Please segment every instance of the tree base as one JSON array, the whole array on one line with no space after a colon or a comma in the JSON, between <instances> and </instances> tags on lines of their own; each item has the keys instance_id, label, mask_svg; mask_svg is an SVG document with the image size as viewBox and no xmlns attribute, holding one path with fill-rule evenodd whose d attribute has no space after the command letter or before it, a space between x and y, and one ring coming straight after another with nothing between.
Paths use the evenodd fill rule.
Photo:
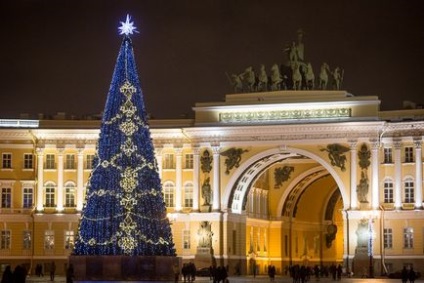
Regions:
<instances>
[{"instance_id":1,"label":"tree base","mask_svg":"<svg viewBox=\"0 0 424 283\"><path fill-rule=\"evenodd\" d=\"M74 280L77 281L174 281L175 275L174 266L176 265L179 272L181 268L181 258L170 256L85 256L81 256L71 255L68 262L74 266Z\"/></svg>"}]
</instances>

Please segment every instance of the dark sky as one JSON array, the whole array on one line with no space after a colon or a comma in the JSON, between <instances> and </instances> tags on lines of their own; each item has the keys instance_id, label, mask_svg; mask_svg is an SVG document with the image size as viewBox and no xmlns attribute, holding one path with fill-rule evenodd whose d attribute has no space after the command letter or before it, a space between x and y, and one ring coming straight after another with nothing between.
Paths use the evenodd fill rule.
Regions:
<instances>
[{"instance_id":1,"label":"dark sky","mask_svg":"<svg viewBox=\"0 0 424 283\"><path fill-rule=\"evenodd\" d=\"M377 95L382 101L382 110L402 109L402 100L409 100L423 104L424 30L424 0L331 0L327 1L277 0L121 0L117 1L97 0L48 1L30 0L0 0L0 117L16 118L21 113L36 113L54 114L58 112L79 115L99 113L103 110L113 71L122 38L118 33L119 22L129 13L140 33L132 36L136 59L147 110L156 118L179 118L183 113L191 115L195 102L221 101L232 89L224 73L241 73L248 65L257 68L264 63L268 70L273 63L285 63L284 46L296 39L296 31L301 27L305 33L305 59L311 62L317 76L321 62L328 62L331 68L339 66L345 70L343 89L357 96Z\"/></svg>"}]
</instances>

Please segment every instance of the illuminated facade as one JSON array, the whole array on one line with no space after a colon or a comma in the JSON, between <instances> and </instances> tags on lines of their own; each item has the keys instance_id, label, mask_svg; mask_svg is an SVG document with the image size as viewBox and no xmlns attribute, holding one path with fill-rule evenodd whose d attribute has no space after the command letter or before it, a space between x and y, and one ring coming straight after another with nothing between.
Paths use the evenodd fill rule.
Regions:
<instances>
[{"instance_id":1,"label":"illuminated facade","mask_svg":"<svg viewBox=\"0 0 424 283\"><path fill-rule=\"evenodd\" d=\"M419 272L424 264L424 232L422 147L424 109L380 112L380 101L374 96L353 96L343 91L277 91L271 92L227 95L225 102L195 104L195 119L173 120L151 120L150 125L162 182L164 197L172 227L177 253L185 262L192 261L199 267L215 264L229 267L229 273L251 274L255 265L259 273L266 274L268 265L275 265L278 274L283 274L289 265L299 264L328 266L338 262L357 276L390 273L410 264ZM58 273L62 273L72 248L98 137L100 120L0 120L0 186L1 192L0 225L0 265L25 263L33 274L36 264L43 264L46 272L52 260L56 261Z\"/></svg>"}]
</instances>

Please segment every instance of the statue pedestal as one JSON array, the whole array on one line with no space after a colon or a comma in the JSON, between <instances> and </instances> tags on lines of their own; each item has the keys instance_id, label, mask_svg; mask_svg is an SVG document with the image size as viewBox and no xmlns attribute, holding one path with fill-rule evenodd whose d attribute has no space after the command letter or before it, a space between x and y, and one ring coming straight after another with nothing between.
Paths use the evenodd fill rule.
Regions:
<instances>
[{"instance_id":1,"label":"statue pedestal","mask_svg":"<svg viewBox=\"0 0 424 283\"><path fill-rule=\"evenodd\" d=\"M211 205L203 205L200 207L200 211L203 212L211 212Z\"/></svg>"},{"instance_id":2,"label":"statue pedestal","mask_svg":"<svg viewBox=\"0 0 424 283\"><path fill-rule=\"evenodd\" d=\"M197 247L197 252L195 256L196 268L210 267L211 266L216 265L216 261L213 255L213 249L209 247Z\"/></svg>"},{"instance_id":3,"label":"statue pedestal","mask_svg":"<svg viewBox=\"0 0 424 283\"><path fill-rule=\"evenodd\" d=\"M77 281L174 281L175 277L173 266L177 265L179 271L181 268L181 258L170 256L75 256L73 255L69 257L69 263L73 265L74 269L74 280Z\"/></svg>"}]
</instances>

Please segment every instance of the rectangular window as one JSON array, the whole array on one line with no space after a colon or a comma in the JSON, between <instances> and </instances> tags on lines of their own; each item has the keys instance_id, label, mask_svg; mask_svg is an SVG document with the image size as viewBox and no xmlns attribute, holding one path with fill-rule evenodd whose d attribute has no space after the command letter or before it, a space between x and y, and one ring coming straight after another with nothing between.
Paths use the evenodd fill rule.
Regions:
<instances>
[{"instance_id":1,"label":"rectangular window","mask_svg":"<svg viewBox=\"0 0 424 283\"><path fill-rule=\"evenodd\" d=\"M24 169L31 169L35 168L33 166L33 154L24 154Z\"/></svg>"},{"instance_id":2,"label":"rectangular window","mask_svg":"<svg viewBox=\"0 0 424 283\"><path fill-rule=\"evenodd\" d=\"M94 155L92 154L88 154L86 157L86 164L85 169L93 169L93 165Z\"/></svg>"},{"instance_id":3,"label":"rectangular window","mask_svg":"<svg viewBox=\"0 0 424 283\"><path fill-rule=\"evenodd\" d=\"M12 167L12 154L10 153L3 153L2 156L2 168L7 169L11 169Z\"/></svg>"},{"instance_id":4,"label":"rectangular window","mask_svg":"<svg viewBox=\"0 0 424 283\"><path fill-rule=\"evenodd\" d=\"M55 243L54 235L54 231L52 230L46 230L44 236L44 249L49 250L53 250L54 248L54 241Z\"/></svg>"},{"instance_id":5,"label":"rectangular window","mask_svg":"<svg viewBox=\"0 0 424 283\"><path fill-rule=\"evenodd\" d=\"M392 229L390 228L385 228L383 234L384 232L384 248L391 249L393 246L393 236Z\"/></svg>"},{"instance_id":6,"label":"rectangular window","mask_svg":"<svg viewBox=\"0 0 424 283\"><path fill-rule=\"evenodd\" d=\"M413 151L413 147L405 147L405 163L412 163L414 162Z\"/></svg>"},{"instance_id":7,"label":"rectangular window","mask_svg":"<svg viewBox=\"0 0 424 283\"><path fill-rule=\"evenodd\" d=\"M33 188L23 188L23 208L32 208L33 204Z\"/></svg>"},{"instance_id":8,"label":"rectangular window","mask_svg":"<svg viewBox=\"0 0 424 283\"><path fill-rule=\"evenodd\" d=\"M190 249L191 246L190 241L190 230L184 230L183 233L183 249Z\"/></svg>"},{"instance_id":9,"label":"rectangular window","mask_svg":"<svg viewBox=\"0 0 424 283\"><path fill-rule=\"evenodd\" d=\"M4 208L11 208L11 188L2 188L1 191L1 207Z\"/></svg>"},{"instance_id":10,"label":"rectangular window","mask_svg":"<svg viewBox=\"0 0 424 283\"><path fill-rule=\"evenodd\" d=\"M69 250L74 248L74 231L70 230L67 231L65 231L65 238L64 236L65 242L65 249Z\"/></svg>"},{"instance_id":11,"label":"rectangular window","mask_svg":"<svg viewBox=\"0 0 424 283\"><path fill-rule=\"evenodd\" d=\"M45 169L54 169L56 168L55 159L55 155L53 154L46 154L46 160Z\"/></svg>"},{"instance_id":12,"label":"rectangular window","mask_svg":"<svg viewBox=\"0 0 424 283\"><path fill-rule=\"evenodd\" d=\"M67 185L65 189L65 206L68 207L75 207L75 193L76 193L74 185Z\"/></svg>"},{"instance_id":13,"label":"rectangular window","mask_svg":"<svg viewBox=\"0 0 424 283\"><path fill-rule=\"evenodd\" d=\"M188 185L185 187L184 194L184 207L190 208L193 207L193 187Z\"/></svg>"},{"instance_id":14,"label":"rectangular window","mask_svg":"<svg viewBox=\"0 0 424 283\"><path fill-rule=\"evenodd\" d=\"M185 169L193 169L193 154L185 154L185 159L184 157L185 163Z\"/></svg>"},{"instance_id":15,"label":"rectangular window","mask_svg":"<svg viewBox=\"0 0 424 283\"><path fill-rule=\"evenodd\" d=\"M163 167L163 169L172 169L176 168L174 166L174 155L172 154L164 154Z\"/></svg>"},{"instance_id":16,"label":"rectangular window","mask_svg":"<svg viewBox=\"0 0 424 283\"><path fill-rule=\"evenodd\" d=\"M65 164L65 169L75 169L75 155L73 154L68 154L66 155Z\"/></svg>"},{"instance_id":17,"label":"rectangular window","mask_svg":"<svg viewBox=\"0 0 424 283\"><path fill-rule=\"evenodd\" d=\"M28 250L31 249L32 245L32 240L31 231L27 230L24 230L23 233L23 248L24 250Z\"/></svg>"},{"instance_id":18,"label":"rectangular window","mask_svg":"<svg viewBox=\"0 0 424 283\"><path fill-rule=\"evenodd\" d=\"M55 188L54 186L49 184L46 188L45 199L45 206L48 207L55 207Z\"/></svg>"},{"instance_id":19,"label":"rectangular window","mask_svg":"<svg viewBox=\"0 0 424 283\"><path fill-rule=\"evenodd\" d=\"M392 148L384 148L384 162L385 164L392 163L393 163L392 154Z\"/></svg>"},{"instance_id":20,"label":"rectangular window","mask_svg":"<svg viewBox=\"0 0 424 283\"><path fill-rule=\"evenodd\" d=\"M405 199L404 202L407 203L413 203L414 201L414 182L411 180L407 181L405 181L404 186L405 184L404 191L405 195Z\"/></svg>"},{"instance_id":21,"label":"rectangular window","mask_svg":"<svg viewBox=\"0 0 424 283\"><path fill-rule=\"evenodd\" d=\"M393 182L392 182L389 181L384 183L384 203L394 203L394 197L393 186Z\"/></svg>"},{"instance_id":22,"label":"rectangular window","mask_svg":"<svg viewBox=\"0 0 424 283\"><path fill-rule=\"evenodd\" d=\"M11 247L11 234L10 230L1 230L0 233L1 240L0 241L0 249L2 250L6 249L10 249Z\"/></svg>"},{"instance_id":23,"label":"rectangular window","mask_svg":"<svg viewBox=\"0 0 424 283\"><path fill-rule=\"evenodd\" d=\"M409 249L413 248L413 228L409 227L405 228L404 229L404 248Z\"/></svg>"}]
</instances>

